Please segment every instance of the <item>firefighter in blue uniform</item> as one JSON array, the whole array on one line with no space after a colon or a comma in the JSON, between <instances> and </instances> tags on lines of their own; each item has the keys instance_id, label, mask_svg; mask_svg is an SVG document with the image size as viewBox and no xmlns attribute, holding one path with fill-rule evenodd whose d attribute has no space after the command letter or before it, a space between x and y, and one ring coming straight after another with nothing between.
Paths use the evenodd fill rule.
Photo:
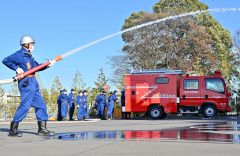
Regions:
<instances>
[{"instance_id":1,"label":"firefighter in blue uniform","mask_svg":"<svg viewBox=\"0 0 240 156\"><path fill-rule=\"evenodd\" d=\"M48 120L48 116L47 112L46 105L40 92L38 83L35 77L35 73L30 75L25 77L22 80L18 81L18 86L20 93L21 98L21 102L18 108L17 109L10 126L9 135L10 136L14 136L21 137L22 133L18 131L18 126L21 121L25 118L31 106L35 108L35 110L38 126L38 135L54 135L54 132L49 131L46 126L47 120ZM20 44L22 47L20 50L9 56L3 59L2 63L12 70L16 71L17 74L21 74L32 68L33 68L39 65L34 59L32 55L32 53L34 49L34 43L35 43L34 39L30 36L23 36L20 40ZM57 62L53 60L51 61L50 62L50 66Z\"/></svg>"},{"instance_id":2,"label":"firefighter in blue uniform","mask_svg":"<svg viewBox=\"0 0 240 156\"><path fill-rule=\"evenodd\" d=\"M83 119L86 119L88 116L88 101L87 94L87 90L84 90L83 93L83 99L84 102L83 105L84 103L83 107L84 105L83 110Z\"/></svg>"},{"instance_id":3,"label":"firefighter in blue uniform","mask_svg":"<svg viewBox=\"0 0 240 156\"><path fill-rule=\"evenodd\" d=\"M101 103L104 103L102 102L103 100L103 90L100 90L100 91L95 100L95 107L97 110L97 115L99 118L103 118L103 113L101 107Z\"/></svg>"},{"instance_id":4,"label":"firefighter in blue uniform","mask_svg":"<svg viewBox=\"0 0 240 156\"><path fill-rule=\"evenodd\" d=\"M68 108L69 102L69 98L67 94L67 90L65 89L63 89L62 94L60 97L61 107L61 116L63 121L65 121L67 117Z\"/></svg>"},{"instance_id":5,"label":"firefighter in blue uniform","mask_svg":"<svg viewBox=\"0 0 240 156\"><path fill-rule=\"evenodd\" d=\"M83 114L82 116L82 107L83 99L83 95L82 91L79 91L77 96L76 97L76 104L78 109L77 112L78 110L77 114L77 118L78 120L82 120L83 116L82 118Z\"/></svg>"},{"instance_id":6,"label":"firefighter in blue uniform","mask_svg":"<svg viewBox=\"0 0 240 156\"><path fill-rule=\"evenodd\" d=\"M108 119L112 120L113 118L114 104L117 100L117 94L116 96L117 91L113 91L115 92L110 92L110 94L108 98L107 113L107 119Z\"/></svg>"},{"instance_id":7,"label":"firefighter in blue uniform","mask_svg":"<svg viewBox=\"0 0 240 156\"><path fill-rule=\"evenodd\" d=\"M62 120L61 111L61 97L63 93L63 90L60 90L60 93L57 99L58 109L57 120L60 121Z\"/></svg>"},{"instance_id":8,"label":"firefighter in blue uniform","mask_svg":"<svg viewBox=\"0 0 240 156\"><path fill-rule=\"evenodd\" d=\"M97 113L98 117L102 119L103 121L105 118L105 113L104 111L107 104L106 93L104 90L101 90L99 94L98 94L96 98L95 103L97 107Z\"/></svg>"},{"instance_id":9,"label":"firefighter in blue uniform","mask_svg":"<svg viewBox=\"0 0 240 156\"><path fill-rule=\"evenodd\" d=\"M78 93L80 94L76 97L76 101L78 109L78 116L77 114L78 120L82 120L86 119L87 115L88 115L87 112L88 102L87 95L87 91L85 90L81 92Z\"/></svg>"},{"instance_id":10,"label":"firefighter in blue uniform","mask_svg":"<svg viewBox=\"0 0 240 156\"><path fill-rule=\"evenodd\" d=\"M75 94L74 96L75 92L75 89L71 89L71 93L69 95L69 120L72 120L70 121L75 120L73 118L75 107Z\"/></svg>"},{"instance_id":11,"label":"firefighter in blue uniform","mask_svg":"<svg viewBox=\"0 0 240 156\"><path fill-rule=\"evenodd\" d=\"M105 107L106 109L108 104L107 101L107 94L106 96L107 92L105 91L103 91L102 101L101 106L101 111L103 114L103 118L101 119L105 120L106 118L105 111Z\"/></svg>"}]
</instances>

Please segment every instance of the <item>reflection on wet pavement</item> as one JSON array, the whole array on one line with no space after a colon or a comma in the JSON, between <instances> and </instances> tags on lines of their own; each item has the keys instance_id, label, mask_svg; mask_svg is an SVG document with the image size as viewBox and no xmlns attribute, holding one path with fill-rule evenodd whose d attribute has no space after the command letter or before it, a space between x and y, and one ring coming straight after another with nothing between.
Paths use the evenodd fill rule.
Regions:
<instances>
[{"instance_id":1,"label":"reflection on wet pavement","mask_svg":"<svg viewBox=\"0 0 240 156\"><path fill-rule=\"evenodd\" d=\"M69 140L73 140L96 139L107 139L130 140L160 140L183 141L199 141L208 142L229 143L240 144L240 124L236 121L232 122L216 123L210 123L199 125L188 127L176 128L172 129L156 130L127 130L105 131L87 131L68 133L60 133L54 136L53 139ZM221 133L217 133L217 131L221 131ZM225 132L226 134L222 133Z\"/></svg>"}]
</instances>

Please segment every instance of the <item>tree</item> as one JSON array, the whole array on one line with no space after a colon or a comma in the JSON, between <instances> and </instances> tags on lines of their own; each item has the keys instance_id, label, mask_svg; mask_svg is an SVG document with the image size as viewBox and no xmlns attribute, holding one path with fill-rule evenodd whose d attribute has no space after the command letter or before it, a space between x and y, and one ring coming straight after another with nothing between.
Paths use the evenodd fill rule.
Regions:
<instances>
[{"instance_id":1,"label":"tree","mask_svg":"<svg viewBox=\"0 0 240 156\"><path fill-rule=\"evenodd\" d=\"M233 51L235 58L235 63L239 69L240 65L240 29L236 31L236 33L233 38L234 46L234 50ZM237 77L239 78L240 77L240 73Z\"/></svg>"},{"instance_id":2,"label":"tree","mask_svg":"<svg viewBox=\"0 0 240 156\"><path fill-rule=\"evenodd\" d=\"M8 117L13 117L14 114L16 110L20 103L20 95L18 87L18 83L17 82L13 82L15 83L11 84L10 89L8 92L7 105L7 109L8 107L6 114L7 112Z\"/></svg>"},{"instance_id":3,"label":"tree","mask_svg":"<svg viewBox=\"0 0 240 156\"><path fill-rule=\"evenodd\" d=\"M51 103L50 98L50 94L47 88L46 89L42 83L39 73L36 73L36 78L39 85L39 88L45 102L47 104Z\"/></svg>"},{"instance_id":4,"label":"tree","mask_svg":"<svg viewBox=\"0 0 240 156\"><path fill-rule=\"evenodd\" d=\"M41 89L41 93L43 97L46 104L47 104L51 103L50 99L51 100L50 98L50 94L48 90L49 89L43 88Z\"/></svg>"},{"instance_id":5,"label":"tree","mask_svg":"<svg viewBox=\"0 0 240 156\"><path fill-rule=\"evenodd\" d=\"M57 75L54 80L53 84L50 90L50 96L48 96L49 98L49 103L47 103L48 110L49 114L56 114L57 112L57 98L59 94L61 89L63 89L63 86L61 82L59 77ZM47 94L48 94L48 92L44 92Z\"/></svg>"},{"instance_id":6,"label":"tree","mask_svg":"<svg viewBox=\"0 0 240 156\"><path fill-rule=\"evenodd\" d=\"M92 109L90 108L93 108L94 104L96 98L99 93L100 90L104 89L104 86L107 85L108 80L105 75L102 67L101 69L100 67L98 77L96 82L93 83L95 83L95 87L94 87L91 89L88 88L88 98L90 109L92 111L88 112L90 113L89 115L93 117L95 117L96 113L94 109Z\"/></svg>"},{"instance_id":7,"label":"tree","mask_svg":"<svg viewBox=\"0 0 240 156\"><path fill-rule=\"evenodd\" d=\"M124 33L122 37L125 44L122 50L125 55L121 56L116 56L112 58L113 62L115 65L115 71L126 71L132 68L135 69L153 69L157 68L178 69L189 71L193 71L197 74L201 75L210 74L215 70L219 69L223 72L223 76L229 81L236 70L236 67L233 61L233 54L231 53L232 43L230 33L226 30L208 13L204 13L193 17L194 16L183 17L175 19L167 20L163 22ZM126 19L122 27L123 30L140 24L174 15L182 14L188 12L209 9L206 5L196 0L161 0L153 6L153 12L149 13L141 11L137 13L132 13L131 16ZM127 61L127 63L116 65L117 60L121 62ZM118 72L120 78L124 72Z\"/></svg>"},{"instance_id":8,"label":"tree","mask_svg":"<svg viewBox=\"0 0 240 156\"><path fill-rule=\"evenodd\" d=\"M19 93L18 84L19 83L15 82L11 84L9 92L10 95L15 95L13 96L18 95L21 93Z\"/></svg>"},{"instance_id":9,"label":"tree","mask_svg":"<svg viewBox=\"0 0 240 156\"><path fill-rule=\"evenodd\" d=\"M40 75L39 73L36 73L35 76L39 85L40 91L43 87L44 89L44 87L41 80Z\"/></svg>"},{"instance_id":10,"label":"tree","mask_svg":"<svg viewBox=\"0 0 240 156\"><path fill-rule=\"evenodd\" d=\"M72 89L73 87L77 92L81 90L86 89L86 84L83 79L79 71L77 71L74 76L72 85Z\"/></svg>"},{"instance_id":11,"label":"tree","mask_svg":"<svg viewBox=\"0 0 240 156\"><path fill-rule=\"evenodd\" d=\"M1 86L0 84L0 118L2 118L4 114L3 115L5 103L4 102L4 96L5 92L3 88Z\"/></svg>"},{"instance_id":12,"label":"tree","mask_svg":"<svg viewBox=\"0 0 240 156\"><path fill-rule=\"evenodd\" d=\"M230 82L232 75L233 77L236 73L237 67L235 63L234 54L232 51L233 44L230 32L223 28L213 17L206 13L203 14L196 17L197 24L204 26L206 28L206 32L211 36L213 43L212 41L211 47L211 51L215 57L214 58L215 62L213 63L216 63L213 69L213 70L218 69L222 70L223 75L228 82Z\"/></svg>"},{"instance_id":13,"label":"tree","mask_svg":"<svg viewBox=\"0 0 240 156\"><path fill-rule=\"evenodd\" d=\"M235 88L233 89L238 93L235 93L235 95L237 99L236 101L232 102L233 104L234 102L234 107L232 108L237 108L237 112L238 110L240 113L240 99L239 101L240 97L240 72L239 74L240 68L240 29L238 30L237 30L233 37L233 41L234 45L233 51L235 58L235 64L237 65L238 69L238 70L235 77L232 78L232 83Z\"/></svg>"},{"instance_id":14,"label":"tree","mask_svg":"<svg viewBox=\"0 0 240 156\"><path fill-rule=\"evenodd\" d=\"M98 81L94 82L96 86L95 88L98 89L98 90L103 89L104 85L107 85L108 80L105 75L103 71L103 68L100 68L99 70L100 74L99 72L97 80Z\"/></svg>"},{"instance_id":15,"label":"tree","mask_svg":"<svg viewBox=\"0 0 240 156\"><path fill-rule=\"evenodd\" d=\"M130 61L126 55L117 55L119 56L114 56L109 58L110 60L110 62L113 68L115 69L113 74L113 78L109 80L116 86L116 88L119 90L123 90L124 88L124 75L130 72L132 67Z\"/></svg>"}]
</instances>

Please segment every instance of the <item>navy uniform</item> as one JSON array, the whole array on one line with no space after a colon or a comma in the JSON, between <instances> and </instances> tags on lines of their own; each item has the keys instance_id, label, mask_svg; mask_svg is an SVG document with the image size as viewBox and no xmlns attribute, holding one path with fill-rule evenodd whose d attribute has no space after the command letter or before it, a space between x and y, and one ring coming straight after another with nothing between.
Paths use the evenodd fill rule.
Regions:
<instances>
[{"instance_id":1,"label":"navy uniform","mask_svg":"<svg viewBox=\"0 0 240 156\"><path fill-rule=\"evenodd\" d=\"M108 98L107 113L107 118L109 119L113 119L114 104L116 100L117 102L117 96L116 95L117 91L112 92L114 93L111 92Z\"/></svg>"},{"instance_id":2,"label":"navy uniform","mask_svg":"<svg viewBox=\"0 0 240 156\"><path fill-rule=\"evenodd\" d=\"M82 107L83 99L82 101L83 97L82 99L83 96L82 91L79 91L77 96L76 97L76 104L78 109L77 112L77 118L78 120L82 120L83 118L82 111Z\"/></svg>"},{"instance_id":3,"label":"navy uniform","mask_svg":"<svg viewBox=\"0 0 240 156\"><path fill-rule=\"evenodd\" d=\"M35 77L34 72L33 74L25 77L19 81L18 82L18 86L20 93L21 98L21 102L18 108L17 109L10 126L9 135L10 136L18 136L18 137L22 136L21 132L18 132L18 126L21 121L25 118L31 106L35 108L36 117L38 122L38 135L53 135L54 133L55 132L48 131L46 127L46 121L48 120L48 116L47 112L46 105L40 92L38 83ZM34 48L34 43L35 43L34 39L30 36L23 36L20 41L21 49L13 54L3 59L2 63L8 67L9 68L17 72L17 74L20 74L26 71L39 65L35 60L32 55L32 52ZM55 63L50 61L52 66Z\"/></svg>"},{"instance_id":4,"label":"navy uniform","mask_svg":"<svg viewBox=\"0 0 240 156\"><path fill-rule=\"evenodd\" d=\"M103 117L103 113L101 111L101 105L100 105L102 102L103 97L102 99L102 97L103 95L101 91L100 92L97 96L95 100L95 107L97 110L97 115L100 119L101 118Z\"/></svg>"},{"instance_id":5,"label":"navy uniform","mask_svg":"<svg viewBox=\"0 0 240 156\"><path fill-rule=\"evenodd\" d=\"M68 108L69 102L69 98L67 94L67 90L65 88L62 92L62 95L60 96L61 108L61 114L62 120L64 120L65 121L67 117Z\"/></svg>"},{"instance_id":6,"label":"navy uniform","mask_svg":"<svg viewBox=\"0 0 240 156\"><path fill-rule=\"evenodd\" d=\"M62 120L61 111L61 97L63 93L63 90L60 90L60 93L57 99L58 109L57 120L60 121Z\"/></svg>"},{"instance_id":7,"label":"navy uniform","mask_svg":"<svg viewBox=\"0 0 240 156\"><path fill-rule=\"evenodd\" d=\"M75 109L75 97L74 92L75 94L75 89L71 89L71 93L69 95L69 120L74 120L73 117Z\"/></svg>"},{"instance_id":8,"label":"navy uniform","mask_svg":"<svg viewBox=\"0 0 240 156\"><path fill-rule=\"evenodd\" d=\"M97 114L99 118L104 119L105 119L105 115L104 113L105 107L107 103L105 92L106 91L100 91L100 92L97 96L95 102L97 109Z\"/></svg>"},{"instance_id":9,"label":"navy uniform","mask_svg":"<svg viewBox=\"0 0 240 156\"><path fill-rule=\"evenodd\" d=\"M83 119L86 119L88 116L88 103L87 92L85 89L83 92L83 114L82 112L83 116Z\"/></svg>"}]
</instances>

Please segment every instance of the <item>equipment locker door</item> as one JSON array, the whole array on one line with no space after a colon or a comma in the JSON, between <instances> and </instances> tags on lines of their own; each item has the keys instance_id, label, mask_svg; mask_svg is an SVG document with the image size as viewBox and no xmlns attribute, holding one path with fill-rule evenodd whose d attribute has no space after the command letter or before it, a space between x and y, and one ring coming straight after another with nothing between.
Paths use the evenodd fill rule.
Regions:
<instances>
[{"instance_id":1,"label":"equipment locker door","mask_svg":"<svg viewBox=\"0 0 240 156\"><path fill-rule=\"evenodd\" d=\"M202 80L197 78L185 78L180 80L180 102L182 106L200 106L202 102L202 90L200 86L202 86Z\"/></svg>"}]
</instances>

